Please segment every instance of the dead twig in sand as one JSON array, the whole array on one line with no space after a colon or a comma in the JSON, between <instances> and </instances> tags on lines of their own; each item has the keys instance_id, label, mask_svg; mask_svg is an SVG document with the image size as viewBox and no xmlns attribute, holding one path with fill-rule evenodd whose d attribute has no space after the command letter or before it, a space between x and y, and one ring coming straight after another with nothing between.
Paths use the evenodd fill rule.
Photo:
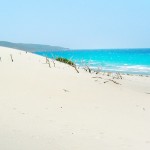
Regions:
<instances>
[{"instance_id":1,"label":"dead twig in sand","mask_svg":"<svg viewBox=\"0 0 150 150\"><path fill-rule=\"evenodd\" d=\"M109 72L108 71L107 76L110 76L111 74L111 72Z\"/></svg>"},{"instance_id":2,"label":"dead twig in sand","mask_svg":"<svg viewBox=\"0 0 150 150\"><path fill-rule=\"evenodd\" d=\"M115 73L116 76L113 77L113 79L123 79L123 78L120 73Z\"/></svg>"},{"instance_id":3,"label":"dead twig in sand","mask_svg":"<svg viewBox=\"0 0 150 150\"><path fill-rule=\"evenodd\" d=\"M86 71L88 70L84 67L83 69Z\"/></svg>"},{"instance_id":4,"label":"dead twig in sand","mask_svg":"<svg viewBox=\"0 0 150 150\"><path fill-rule=\"evenodd\" d=\"M79 72L77 68L76 63L73 64L75 65L72 65L75 69L78 74ZM72 58L72 56L69 60L71 60L73 63Z\"/></svg>"},{"instance_id":5,"label":"dead twig in sand","mask_svg":"<svg viewBox=\"0 0 150 150\"><path fill-rule=\"evenodd\" d=\"M110 81L116 84L121 85L121 84L111 79L108 80L103 83L111 82Z\"/></svg>"},{"instance_id":6,"label":"dead twig in sand","mask_svg":"<svg viewBox=\"0 0 150 150\"><path fill-rule=\"evenodd\" d=\"M86 66L88 70L90 74L91 72L92 71L88 65L86 65Z\"/></svg>"},{"instance_id":7,"label":"dead twig in sand","mask_svg":"<svg viewBox=\"0 0 150 150\"><path fill-rule=\"evenodd\" d=\"M46 64L47 64L49 60L48 59L46 56Z\"/></svg>"},{"instance_id":8,"label":"dead twig in sand","mask_svg":"<svg viewBox=\"0 0 150 150\"><path fill-rule=\"evenodd\" d=\"M116 84L121 85L121 84L111 79L108 80L111 81Z\"/></svg>"},{"instance_id":9,"label":"dead twig in sand","mask_svg":"<svg viewBox=\"0 0 150 150\"><path fill-rule=\"evenodd\" d=\"M103 82L106 83L110 81L108 81Z\"/></svg>"},{"instance_id":10,"label":"dead twig in sand","mask_svg":"<svg viewBox=\"0 0 150 150\"><path fill-rule=\"evenodd\" d=\"M91 70L87 64L84 60L81 60L81 66L83 66L83 69L87 72L91 73Z\"/></svg>"},{"instance_id":11,"label":"dead twig in sand","mask_svg":"<svg viewBox=\"0 0 150 150\"><path fill-rule=\"evenodd\" d=\"M12 63L14 61L11 53L10 55Z\"/></svg>"},{"instance_id":12,"label":"dead twig in sand","mask_svg":"<svg viewBox=\"0 0 150 150\"><path fill-rule=\"evenodd\" d=\"M146 110L143 106L143 111L145 111Z\"/></svg>"},{"instance_id":13,"label":"dead twig in sand","mask_svg":"<svg viewBox=\"0 0 150 150\"><path fill-rule=\"evenodd\" d=\"M92 71L88 65L84 65L86 66L82 68L87 72L91 73Z\"/></svg>"},{"instance_id":14,"label":"dead twig in sand","mask_svg":"<svg viewBox=\"0 0 150 150\"><path fill-rule=\"evenodd\" d=\"M70 92L68 90L64 89L63 90L63 91L68 92Z\"/></svg>"},{"instance_id":15,"label":"dead twig in sand","mask_svg":"<svg viewBox=\"0 0 150 150\"><path fill-rule=\"evenodd\" d=\"M52 61L55 68L55 59L53 54L51 54L52 56Z\"/></svg>"},{"instance_id":16,"label":"dead twig in sand","mask_svg":"<svg viewBox=\"0 0 150 150\"><path fill-rule=\"evenodd\" d=\"M97 74L101 72L102 71L102 67L100 66L101 67L97 67L97 71L95 71L96 73Z\"/></svg>"},{"instance_id":17,"label":"dead twig in sand","mask_svg":"<svg viewBox=\"0 0 150 150\"><path fill-rule=\"evenodd\" d=\"M53 58L52 61L54 65L55 68L55 60Z\"/></svg>"},{"instance_id":18,"label":"dead twig in sand","mask_svg":"<svg viewBox=\"0 0 150 150\"><path fill-rule=\"evenodd\" d=\"M77 73L79 73L78 68L77 70L76 66L73 66L75 69Z\"/></svg>"},{"instance_id":19,"label":"dead twig in sand","mask_svg":"<svg viewBox=\"0 0 150 150\"><path fill-rule=\"evenodd\" d=\"M102 79L102 77L91 77L94 78L98 78Z\"/></svg>"},{"instance_id":20,"label":"dead twig in sand","mask_svg":"<svg viewBox=\"0 0 150 150\"><path fill-rule=\"evenodd\" d=\"M122 77L120 73L118 71L117 76L118 74L118 79L122 79Z\"/></svg>"},{"instance_id":21,"label":"dead twig in sand","mask_svg":"<svg viewBox=\"0 0 150 150\"><path fill-rule=\"evenodd\" d=\"M46 56L46 64L48 64L51 69L51 67L50 62L48 58Z\"/></svg>"}]
</instances>

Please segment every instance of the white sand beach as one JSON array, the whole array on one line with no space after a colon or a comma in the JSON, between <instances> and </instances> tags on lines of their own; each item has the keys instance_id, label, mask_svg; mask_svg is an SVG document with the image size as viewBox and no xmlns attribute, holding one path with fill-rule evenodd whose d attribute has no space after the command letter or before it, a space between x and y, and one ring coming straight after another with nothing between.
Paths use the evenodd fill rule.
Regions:
<instances>
[{"instance_id":1,"label":"white sand beach","mask_svg":"<svg viewBox=\"0 0 150 150\"><path fill-rule=\"evenodd\" d=\"M150 150L150 76L126 75L121 75L121 78L114 73L107 73L91 74L79 68L79 73L72 67L62 63L50 60L50 67L46 62L46 58L33 54L18 50L8 48L0 47L0 150Z\"/></svg>"}]
</instances>

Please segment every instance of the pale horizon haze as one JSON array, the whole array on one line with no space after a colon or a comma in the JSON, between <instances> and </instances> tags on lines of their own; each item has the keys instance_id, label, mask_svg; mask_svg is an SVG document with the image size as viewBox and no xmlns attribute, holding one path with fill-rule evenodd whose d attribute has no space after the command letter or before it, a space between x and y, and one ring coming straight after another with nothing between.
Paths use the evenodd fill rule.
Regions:
<instances>
[{"instance_id":1,"label":"pale horizon haze","mask_svg":"<svg viewBox=\"0 0 150 150\"><path fill-rule=\"evenodd\" d=\"M12 1L7 0L1 1L0 8L0 41L7 41L21 43L27 43L46 44L56 46L61 46L73 49L84 49L113 48L150 48L150 0L83 0L40 0L14 0Z\"/></svg>"}]
</instances>

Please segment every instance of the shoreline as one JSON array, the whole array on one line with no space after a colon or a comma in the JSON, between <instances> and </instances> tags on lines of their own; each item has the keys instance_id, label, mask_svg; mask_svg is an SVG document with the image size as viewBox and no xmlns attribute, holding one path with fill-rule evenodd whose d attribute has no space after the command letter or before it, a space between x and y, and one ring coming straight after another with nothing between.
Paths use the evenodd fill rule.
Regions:
<instances>
[{"instance_id":1,"label":"shoreline","mask_svg":"<svg viewBox=\"0 0 150 150\"><path fill-rule=\"evenodd\" d=\"M90 59L88 63L86 59L86 62L82 61L83 58L77 59L76 57L76 59L74 58L73 60L68 58L70 55L71 59L73 57L73 53L72 56L70 51L66 51L69 53L67 57L67 54L63 54L63 51L56 51L46 52L40 51L42 52L38 52L36 53L35 51L35 54L53 59L54 56L54 58L59 56L59 57L63 57L69 59L67 60L71 60L76 63L77 67L82 67L80 68L87 66L91 68L89 69L98 70L98 68L100 68L104 71L102 72L115 72L130 74L145 75L149 75L150 77L150 63L149 65L143 64L129 64L126 62L123 63L125 64L116 64L116 65L113 63L108 63L104 65L100 64L103 63L97 60L96 62L96 60L92 62L93 64L94 62L95 66L91 64L90 63ZM77 58L77 54L78 53L74 54ZM76 51L74 52L78 52L80 51ZM57 52L59 55L57 56ZM82 49L81 52L83 52ZM59 54L60 52L62 54ZM81 57L80 55L79 57Z\"/></svg>"},{"instance_id":2,"label":"shoreline","mask_svg":"<svg viewBox=\"0 0 150 150\"><path fill-rule=\"evenodd\" d=\"M89 67L91 70L91 71L95 72L104 73L119 74L124 75L135 76L139 76L150 77L150 74L143 74L145 73L141 74L143 73L138 73L124 72L118 72L114 70L115 71L107 71L101 70L103 71L98 71L95 69L93 69ZM84 69L84 67L78 66L79 68Z\"/></svg>"}]
</instances>

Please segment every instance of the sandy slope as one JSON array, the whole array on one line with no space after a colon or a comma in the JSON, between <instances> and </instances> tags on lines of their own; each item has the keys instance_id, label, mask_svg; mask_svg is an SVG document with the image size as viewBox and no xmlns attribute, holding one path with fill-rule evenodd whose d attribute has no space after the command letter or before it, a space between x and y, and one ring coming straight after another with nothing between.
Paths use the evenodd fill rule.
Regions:
<instances>
[{"instance_id":1,"label":"sandy slope","mask_svg":"<svg viewBox=\"0 0 150 150\"><path fill-rule=\"evenodd\" d=\"M122 75L123 79L112 79L117 76L114 74L90 74L80 69L79 75L73 68L55 61L56 68L51 61L51 68L45 63L46 59L43 57L17 50L0 47L0 55L1 59L0 64L0 150L143 150L150 150L150 77L132 76ZM10 59L12 55L13 61Z\"/></svg>"}]
</instances>

